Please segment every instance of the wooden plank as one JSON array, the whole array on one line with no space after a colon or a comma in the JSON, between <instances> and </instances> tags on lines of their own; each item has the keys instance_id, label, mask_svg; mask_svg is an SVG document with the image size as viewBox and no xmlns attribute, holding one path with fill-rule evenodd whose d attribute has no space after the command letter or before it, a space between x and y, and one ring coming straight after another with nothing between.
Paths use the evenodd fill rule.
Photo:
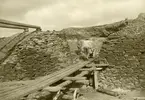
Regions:
<instances>
[{"instance_id":1,"label":"wooden plank","mask_svg":"<svg viewBox=\"0 0 145 100\"><path fill-rule=\"evenodd\" d=\"M26 29L26 27L22 27L18 26L10 25L0 23L0 27L5 28L18 29Z\"/></svg>"},{"instance_id":2,"label":"wooden plank","mask_svg":"<svg viewBox=\"0 0 145 100\"><path fill-rule=\"evenodd\" d=\"M0 51L7 53L9 51L18 43L31 33L32 32L25 32L27 33L23 32L25 33L21 33L16 37L9 43L5 45L5 47Z\"/></svg>"},{"instance_id":3,"label":"wooden plank","mask_svg":"<svg viewBox=\"0 0 145 100\"><path fill-rule=\"evenodd\" d=\"M98 88L98 83L99 85L98 80L98 71L94 71L94 84L96 91Z\"/></svg>"},{"instance_id":4,"label":"wooden plank","mask_svg":"<svg viewBox=\"0 0 145 100\"><path fill-rule=\"evenodd\" d=\"M2 19L0 19L0 23L4 24L17 26L31 28L36 28L40 29L40 27L35 25L31 25L22 23L10 21Z\"/></svg>"},{"instance_id":5,"label":"wooden plank","mask_svg":"<svg viewBox=\"0 0 145 100\"><path fill-rule=\"evenodd\" d=\"M97 91L103 93L113 96L115 96L115 97L119 95L119 93L106 89L102 88L98 88Z\"/></svg>"},{"instance_id":6,"label":"wooden plank","mask_svg":"<svg viewBox=\"0 0 145 100\"><path fill-rule=\"evenodd\" d=\"M92 60L91 61L77 62L79 63L70 66L66 68L56 72L47 76L43 77L38 80L37 80L26 86L23 86L19 88L14 90L9 90L11 91L1 94L0 95L0 100L2 99L3 100L16 100L23 96L28 95L30 93L34 92L50 85L62 79L62 78L67 76L73 73L84 66L85 65L91 62Z\"/></svg>"},{"instance_id":7,"label":"wooden plank","mask_svg":"<svg viewBox=\"0 0 145 100\"><path fill-rule=\"evenodd\" d=\"M55 87L64 87L72 83L74 81L68 80L64 82L63 82L60 84ZM81 77L88 74L90 72L86 71L84 71L79 74L75 76L77 77ZM46 92L48 93L44 95L48 95L47 96L51 94L51 92ZM49 86L48 87L49 89ZM46 88L47 88L47 87L46 86ZM44 89L45 89L45 88L44 87ZM48 91L49 91L49 90L48 89Z\"/></svg>"},{"instance_id":8,"label":"wooden plank","mask_svg":"<svg viewBox=\"0 0 145 100\"><path fill-rule=\"evenodd\" d=\"M22 33L18 33L11 36L12 37L8 37L4 38L1 42L0 40L0 52L5 46L5 45L9 43L14 39L20 34Z\"/></svg>"},{"instance_id":9,"label":"wooden plank","mask_svg":"<svg viewBox=\"0 0 145 100\"><path fill-rule=\"evenodd\" d=\"M97 64L94 66L101 67L106 67L110 65L108 64Z\"/></svg>"},{"instance_id":10,"label":"wooden plank","mask_svg":"<svg viewBox=\"0 0 145 100\"><path fill-rule=\"evenodd\" d=\"M62 96L62 99L67 100L73 100L73 94L72 96L70 95L66 95L66 94Z\"/></svg>"},{"instance_id":11,"label":"wooden plank","mask_svg":"<svg viewBox=\"0 0 145 100\"><path fill-rule=\"evenodd\" d=\"M83 68L78 70L83 71L94 71L92 70L98 71L103 69L101 68Z\"/></svg>"},{"instance_id":12,"label":"wooden plank","mask_svg":"<svg viewBox=\"0 0 145 100\"><path fill-rule=\"evenodd\" d=\"M16 81L6 82L2 82L0 83L0 87L3 87L16 85L25 85L29 84L35 80L27 80L25 81Z\"/></svg>"},{"instance_id":13,"label":"wooden plank","mask_svg":"<svg viewBox=\"0 0 145 100\"><path fill-rule=\"evenodd\" d=\"M46 87L42 90L44 91L55 92L56 92L63 89L63 88L59 86L54 86L56 87Z\"/></svg>"},{"instance_id":14,"label":"wooden plank","mask_svg":"<svg viewBox=\"0 0 145 100\"><path fill-rule=\"evenodd\" d=\"M22 86L23 85L16 85L14 86L10 86L4 87L0 87L0 94L2 94L11 90L17 89L18 88Z\"/></svg>"},{"instance_id":15,"label":"wooden plank","mask_svg":"<svg viewBox=\"0 0 145 100\"><path fill-rule=\"evenodd\" d=\"M63 87L72 83L72 82L73 81L70 80L66 81L58 85L58 86ZM80 77L81 77L89 73L88 71L84 71L79 74L75 76Z\"/></svg>"},{"instance_id":16,"label":"wooden plank","mask_svg":"<svg viewBox=\"0 0 145 100\"><path fill-rule=\"evenodd\" d=\"M14 38L9 42L3 46L0 50L1 54L3 53L3 55L4 56L0 57L0 62L1 60L0 64L1 63L9 56L11 52L8 52L11 50L21 41L26 37L30 35L30 34L34 32L24 32L22 33L21 33Z\"/></svg>"},{"instance_id":17,"label":"wooden plank","mask_svg":"<svg viewBox=\"0 0 145 100\"><path fill-rule=\"evenodd\" d=\"M63 80L85 80L87 78L85 77L67 77L63 78Z\"/></svg>"},{"instance_id":18,"label":"wooden plank","mask_svg":"<svg viewBox=\"0 0 145 100\"><path fill-rule=\"evenodd\" d=\"M79 83L81 83L87 85L89 84L89 80L78 80L74 82Z\"/></svg>"},{"instance_id":19,"label":"wooden plank","mask_svg":"<svg viewBox=\"0 0 145 100\"><path fill-rule=\"evenodd\" d=\"M103 67L112 66L114 65L104 64L89 64L85 67L95 67L93 66L98 67Z\"/></svg>"}]
</instances>

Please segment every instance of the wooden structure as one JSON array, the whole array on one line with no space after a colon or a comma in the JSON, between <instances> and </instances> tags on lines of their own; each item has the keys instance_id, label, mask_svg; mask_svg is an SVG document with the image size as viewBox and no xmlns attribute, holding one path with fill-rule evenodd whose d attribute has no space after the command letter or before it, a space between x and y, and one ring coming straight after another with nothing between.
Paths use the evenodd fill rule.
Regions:
<instances>
[{"instance_id":1,"label":"wooden structure","mask_svg":"<svg viewBox=\"0 0 145 100\"><path fill-rule=\"evenodd\" d=\"M39 31L41 31L41 28L38 26L32 25L21 23L11 21L0 19L0 27L5 28L18 29L22 29L25 31L21 33L17 34L19 35L10 36L12 37L7 37L6 40L1 41L0 46L0 63L2 63L10 53L9 50L10 52L13 48L14 47L27 36L32 33ZM36 29L36 31L32 32L27 32L29 31L29 27L30 28Z\"/></svg>"},{"instance_id":2,"label":"wooden structure","mask_svg":"<svg viewBox=\"0 0 145 100\"><path fill-rule=\"evenodd\" d=\"M86 83L84 82L88 83L88 80L84 76L88 74L90 72L92 72L92 68L89 69L85 66L88 65L90 62L91 64L93 60L89 60L91 61L87 61L79 62L76 64L70 66L61 70L46 76L39 78L35 80L24 82L26 81L17 82L22 85L20 85L12 87L11 86L8 88L3 85L0 84L0 86L2 86L0 90L0 100L18 100L23 97L29 95L29 94L40 90L43 91L47 91L47 95L51 94L51 92L58 92L56 98L58 95L59 91L65 89L65 85L66 86L70 84L75 81L75 82ZM94 73L95 82L95 86L96 90L98 88L97 75L98 74ZM62 80L62 82L54 86L50 86L53 84L61 80ZM74 96L76 96L77 91L75 88L74 92ZM73 73L77 73L75 72L79 73L77 75L73 76L72 77ZM15 82L11 83L13 84L8 83L11 85L15 84ZM100 68L93 68L98 70ZM97 64L100 66L102 65ZM3 83L6 84L6 82ZM95 69L94 72L96 71ZM101 71L101 68L100 69Z\"/></svg>"},{"instance_id":3,"label":"wooden structure","mask_svg":"<svg viewBox=\"0 0 145 100\"><path fill-rule=\"evenodd\" d=\"M18 29L23 29L24 31L28 31L28 28L32 28L37 30L38 31L42 30L41 29L41 27L33 25L26 24L17 22L10 21L2 19L0 19L0 27L5 28Z\"/></svg>"},{"instance_id":4,"label":"wooden structure","mask_svg":"<svg viewBox=\"0 0 145 100\"><path fill-rule=\"evenodd\" d=\"M0 63L1 63L9 56L11 52L10 51L20 42L28 36L36 32L36 31L32 32L26 32L20 33L15 36L9 37L7 37L5 41L4 39L0 44Z\"/></svg>"}]
</instances>

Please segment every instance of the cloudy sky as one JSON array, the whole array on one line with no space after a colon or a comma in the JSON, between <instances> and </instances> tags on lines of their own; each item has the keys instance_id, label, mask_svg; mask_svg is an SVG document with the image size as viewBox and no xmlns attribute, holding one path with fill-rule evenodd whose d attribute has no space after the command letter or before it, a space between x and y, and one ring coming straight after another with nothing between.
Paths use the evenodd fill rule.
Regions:
<instances>
[{"instance_id":1,"label":"cloudy sky","mask_svg":"<svg viewBox=\"0 0 145 100\"><path fill-rule=\"evenodd\" d=\"M43 30L47 30L47 29L51 30L56 29L54 30L59 30L65 28L74 26L77 27L90 26L97 25L114 22L117 21L127 18L136 18L139 13L144 12L145 12L145 0L0 0L0 18L25 23L41 26ZM1 27L0 32L0 36L9 36L15 33L16 30L2 29ZM21 31L22 30L18 30L18 32Z\"/></svg>"}]
</instances>

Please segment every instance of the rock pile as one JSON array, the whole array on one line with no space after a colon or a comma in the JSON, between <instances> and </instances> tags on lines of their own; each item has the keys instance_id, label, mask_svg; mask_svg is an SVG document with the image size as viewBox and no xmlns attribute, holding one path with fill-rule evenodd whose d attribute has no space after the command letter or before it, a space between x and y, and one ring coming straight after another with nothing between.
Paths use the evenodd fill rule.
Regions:
<instances>
[{"instance_id":1,"label":"rock pile","mask_svg":"<svg viewBox=\"0 0 145 100\"><path fill-rule=\"evenodd\" d=\"M115 65L115 67L113 68L109 68L104 71L103 70L100 74L100 84L102 87L111 88L121 88L126 89L141 88L145 88L145 61L145 38L144 40L145 32L145 14L141 13L136 19L129 20L131 19L126 19L122 21L111 24L82 28L70 28L60 31L65 34L68 39L71 35L83 36L80 38L87 37L104 37L108 38L108 41L104 44L100 53L100 58L102 59L106 59L110 65L111 64Z\"/></svg>"},{"instance_id":2,"label":"rock pile","mask_svg":"<svg viewBox=\"0 0 145 100\"><path fill-rule=\"evenodd\" d=\"M62 39L58 36L55 34L50 34L50 32L41 32L43 33L38 33L24 40L16 46L13 52L8 58L5 62L2 63L0 70L0 81L22 80L33 79L34 79L41 76L47 75L60 69L73 63L72 60L73 59L70 54L69 51L69 49L66 41Z\"/></svg>"},{"instance_id":3,"label":"rock pile","mask_svg":"<svg viewBox=\"0 0 145 100\"><path fill-rule=\"evenodd\" d=\"M116 66L113 68L109 68L101 73L100 77L100 81L104 87L115 88L131 89L140 88L145 88L145 37L145 22L143 22L143 15L139 16L139 17L131 22L130 23L129 22L127 27L119 31L108 36L108 42L105 43L100 53L100 56L108 61L109 64L112 64ZM117 37L113 39L112 37Z\"/></svg>"},{"instance_id":4,"label":"rock pile","mask_svg":"<svg viewBox=\"0 0 145 100\"><path fill-rule=\"evenodd\" d=\"M68 44L66 41L68 39L84 38L93 37L104 37L108 39L104 44L100 53L100 59L106 59L109 64L115 65L115 67L109 68L101 72L99 78L100 86L113 89L114 88L132 89L137 88L145 88L145 31L145 14L140 14L137 18L132 20L126 19L122 21L111 24L82 28L72 28L64 29L59 32L53 32L56 33L51 35L49 31L34 35L28 39L22 42L16 46L14 51L9 57L2 65L0 68L0 81L19 80L34 79L40 76L43 76L60 69L65 66L76 63L72 61L77 61L76 55L70 52Z\"/></svg>"}]
</instances>

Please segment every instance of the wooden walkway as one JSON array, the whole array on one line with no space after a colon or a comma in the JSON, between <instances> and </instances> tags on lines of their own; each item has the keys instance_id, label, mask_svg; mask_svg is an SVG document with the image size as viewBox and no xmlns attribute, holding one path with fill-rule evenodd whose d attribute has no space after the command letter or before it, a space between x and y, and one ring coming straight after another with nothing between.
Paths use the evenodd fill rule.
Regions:
<instances>
[{"instance_id":1,"label":"wooden walkway","mask_svg":"<svg viewBox=\"0 0 145 100\"><path fill-rule=\"evenodd\" d=\"M10 88L4 87L0 89L0 100L17 100L24 96L25 96L31 93L42 89L49 86L50 85L60 80L73 73L80 69L92 61L83 61L85 62L80 62L76 64L70 66L66 68L51 74L40 78L35 80L36 81L31 81L24 85L22 85ZM63 83L60 85L58 86L63 86L64 84L68 84L72 82L70 81L65 81L67 82Z\"/></svg>"},{"instance_id":2,"label":"wooden walkway","mask_svg":"<svg viewBox=\"0 0 145 100\"><path fill-rule=\"evenodd\" d=\"M93 59L88 60L90 61L81 61L73 65L69 66L68 67L51 74L34 80L24 81L6 82L4 82L0 83L0 100L19 100L25 96L26 96L34 92L36 92L40 90L47 90L49 95L52 91L52 89L57 88L59 90L55 90L58 91L62 88L69 84L70 84L74 81L79 81L83 80L84 81L89 81L85 79L87 78L82 76L89 74L88 73L91 71L93 71L94 75L95 89L99 88L98 87L97 75L99 70L103 69L101 68L96 68L95 66L99 67L106 66L110 66L107 64L102 64L104 65L99 64L92 67L86 68L87 65L91 63L92 63ZM38 26L31 25L14 22L0 19L0 27L7 28L19 29L23 29L26 31L22 33L13 38L6 43L2 46L0 46L0 60L5 58L5 57L9 55L7 53L16 45L27 36L29 32L27 32L28 30L28 28L35 28L37 33L38 30L40 33L41 28ZM53 87L51 85L59 81L62 80L62 82ZM70 76L74 73L79 71L80 73L76 74L78 75ZM59 88L56 87L61 87Z\"/></svg>"}]
</instances>

